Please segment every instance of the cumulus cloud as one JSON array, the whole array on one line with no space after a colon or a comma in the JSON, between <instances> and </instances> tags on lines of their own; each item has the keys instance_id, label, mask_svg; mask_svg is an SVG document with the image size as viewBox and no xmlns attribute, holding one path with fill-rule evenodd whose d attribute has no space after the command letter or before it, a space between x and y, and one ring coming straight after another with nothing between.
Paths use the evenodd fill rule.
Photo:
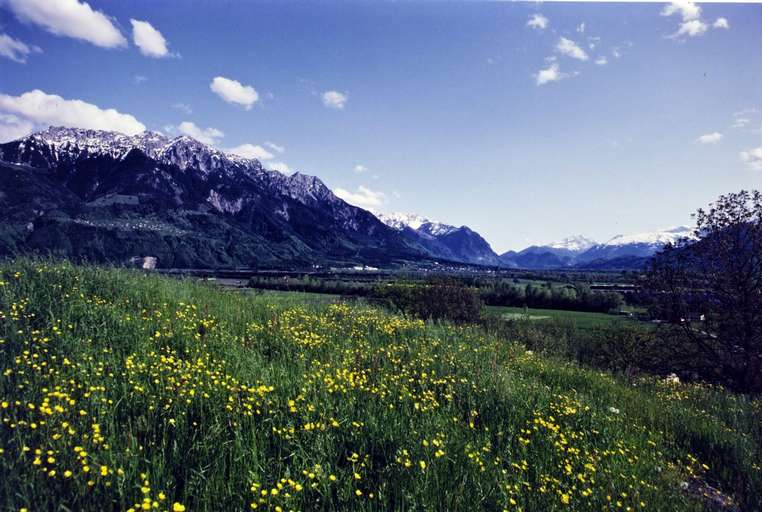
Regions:
<instances>
[{"instance_id":1,"label":"cumulus cloud","mask_svg":"<svg viewBox=\"0 0 762 512\"><path fill-rule=\"evenodd\" d=\"M589 57L585 51L581 48L573 41L562 36L556 46L556 50L560 53L569 57L584 61L587 61Z\"/></svg>"},{"instance_id":2,"label":"cumulus cloud","mask_svg":"<svg viewBox=\"0 0 762 512\"><path fill-rule=\"evenodd\" d=\"M246 110L250 110L254 103L258 102L259 96L256 90L251 86L242 84L236 80L231 79L220 76L216 76L210 84L210 89L222 99L227 102L237 104L243 106Z\"/></svg>"},{"instance_id":3,"label":"cumulus cloud","mask_svg":"<svg viewBox=\"0 0 762 512\"><path fill-rule=\"evenodd\" d=\"M708 25L699 19L696 19L687 21L681 24L679 28L671 37L675 38L688 37L695 37L703 35L708 30Z\"/></svg>"},{"instance_id":4,"label":"cumulus cloud","mask_svg":"<svg viewBox=\"0 0 762 512\"><path fill-rule=\"evenodd\" d=\"M696 139L696 142L702 144L715 144L719 142L724 136L720 133L716 131L702 135Z\"/></svg>"},{"instance_id":5,"label":"cumulus cloud","mask_svg":"<svg viewBox=\"0 0 762 512\"><path fill-rule=\"evenodd\" d=\"M741 152L740 155L741 159L750 169L762 171L762 146L756 148Z\"/></svg>"},{"instance_id":6,"label":"cumulus cloud","mask_svg":"<svg viewBox=\"0 0 762 512\"><path fill-rule=\"evenodd\" d=\"M595 64L601 66L605 65L608 63L608 59L604 56L600 57L599 57L595 60Z\"/></svg>"},{"instance_id":7,"label":"cumulus cloud","mask_svg":"<svg viewBox=\"0 0 762 512\"><path fill-rule=\"evenodd\" d=\"M11 114L0 114L0 143L7 142L21 138L32 133L34 127L33 123L25 119L23 119Z\"/></svg>"},{"instance_id":8,"label":"cumulus cloud","mask_svg":"<svg viewBox=\"0 0 762 512\"><path fill-rule=\"evenodd\" d=\"M267 141L266 140L265 145L265 146L270 147L269 148L278 153L282 153L285 151L285 147L281 145L279 145L273 142Z\"/></svg>"},{"instance_id":9,"label":"cumulus cloud","mask_svg":"<svg viewBox=\"0 0 762 512\"><path fill-rule=\"evenodd\" d=\"M43 91L36 89L17 96L13 96L0 93L0 111L20 116L37 125L60 125L72 127L117 131L130 135L136 134L145 130L145 126L132 115L121 113L114 109L103 109L93 104L77 99L69 100L53 94L48 94Z\"/></svg>"},{"instance_id":10,"label":"cumulus cloud","mask_svg":"<svg viewBox=\"0 0 762 512\"><path fill-rule=\"evenodd\" d=\"M537 13L539 14L534 14L530 16L529 20L527 21L526 26L532 28L536 30L544 30L549 24L549 20L544 15Z\"/></svg>"},{"instance_id":11,"label":"cumulus cloud","mask_svg":"<svg viewBox=\"0 0 762 512\"><path fill-rule=\"evenodd\" d=\"M683 39L687 37L697 37L702 35L707 32L710 25L701 20L701 8L696 3L684 0L678 0L667 5L662 9L661 16L667 16L678 15L682 18L682 22L676 32L668 37L675 39ZM725 18L718 18L713 25L716 28L729 28L729 24Z\"/></svg>"},{"instance_id":12,"label":"cumulus cloud","mask_svg":"<svg viewBox=\"0 0 762 512\"><path fill-rule=\"evenodd\" d=\"M677 0L679 1L674 1L665 6L661 12L662 16L670 16L676 14L678 14L682 16L684 22L699 19L701 12L701 8L693 2L684 0Z\"/></svg>"},{"instance_id":13,"label":"cumulus cloud","mask_svg":"<svg viewBox=\"0 0 762 512\"><path fill-rule=\"evenodd\" d=\"M207 145L216 145L220 139L224 137L224 133L218 129L210 127L202 129L190 121L185 121L180 123L177 128L179 132L189 136Z\"/></svg>"},{"instance_id":14,"label":"cumulus cloud","mask_svg":"<svg viewBox=\"0 0 762 512\"><path fill-rule=\"evenodd\" d=\"M716 19L717 20L713 23L713 27L717 29L729 29L730 27L729 23L727 19L723 17L720 17Z\"/></svg>"},{"instance_id":15,"label":"cumulus cloud","mask_svg":"<svg viewBox=\"0 0 762 512\"><path fill-rule=\"evenodd\" d=\"M576 31L579 33L584 33L586 29L586 25L584 21L577 26Z\"/></svg>"},{"instance_id":16,"label":"cumulus cloud","mask_svg":"<svg viewBox=\"0 0 762 512\"><path fill-rule=\"evenodd\" d=\"M345 105L348 100L348 96L345 94L335 90L330 90L323 93L321 97L323 104L327 107L342 110L344 109Z\"/></svg>"},{"instance_id":17,"label":"cumulus cloud","mask_svg":"<svg viewBox=\"0 0 762 512\"><path fill-rule=\"evenodd\" d=\"M127 41L109 17L102 12L92 9L88 3L77 0L4 0L6 4L19 20L35 24L56 35L74 38L91 43L97 46L107 48L123 47L127 45Z\"/></svg>"},{"instance_id":18,"label":"cumulus cloud","mask_svg":"<svg viewBox=\"0 0 762 512\"><path fill-rule=\"evenodd\" d=\"M535 75L536 83L538 86L553 82L559 81L567 77L569 75L561 72L558 63L553 62L546 68L541 70Z\"/></svg>"},{"instance_id":19,"label":"cumulus cloud","mask_svg":"<svg viewBox=\"0 0 762 512\"><path fill-rule=\"evenodd\" d=\"M366 166L359 164L358 164L354 166L353 171L354 172L358 174L360 174L368 171L369 170Z\"/></svg>"},{"instance_id":20,"label":"cumulus cloud","mask_svg":"<svg viewBox=\"0 0 762 512\"><path fill-rule=\"evenodd\" d=\"M143 55L154 58L160 58L172 56L167 47L167 43L163 35L148 22L134 19L130 19L133 30L133 41Z\"/></svg>"},{"instance_id":21,"label":"cumulus cloud","mask_svg":"<svg viewBox=\"0 0 762 512\"><path fill-rule=\"evenodd\" d=\"M4 57L19 63L26 63L28 56L33 53L39 53L42 51L39 47L27 44L4 33L0 35L0 56Z\"/></svg>"},{"instance_id":22,"label":"cumulus cloud","mask_svg":"<svg viewBox=\"0 0 762 512\"><path fill-rule=\"evenodd\" d=\"M359 186L356 192L351 192L342 188L338 188L334 190L335 195L348 203L349 203L362 208L371 210L384 204L387 200L386 195L379 191L374 191L364 186Z\"/></svg>"},{"instance_id":23,"label":"cumulus cloud","mask_svg":"<svg viewBox=\"0 0 762 512\"><path fill-rule=\"evenodd\" d=\"M286 174L292 172L288 165L283 162L267 162L265 165L266 169L273 170Z\"/></svg>"},{"instance_id":24,"label":"cumulus cloud","mask_svg":"<svg viewBox=\"0 0 762 512\"><path fill-rule=\"evenodd\" d=\"M247 143L226 150L227 153L237 155L246 158L261 160L269 160L275 157L274 155L261 146Z\"/></svg>"}]
</instances>

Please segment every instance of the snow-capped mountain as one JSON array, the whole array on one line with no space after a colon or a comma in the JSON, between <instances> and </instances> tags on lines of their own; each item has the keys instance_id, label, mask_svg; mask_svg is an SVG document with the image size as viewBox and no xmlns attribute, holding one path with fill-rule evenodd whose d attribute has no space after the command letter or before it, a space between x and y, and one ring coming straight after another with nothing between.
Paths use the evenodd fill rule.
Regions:
<instances>
[{"instance_id":1,"label":"snow-capped mountain","mask_svg":"<svg viewBox=\"0 0 762 512\"><path fill-rule=\"evenodd\" d=\"M596 242L581 235L576 235L545 245L536 245L528 247L518 252L512 251L500 255L501 262L506 266L513 267L537 269L546 268L560 268L574 265L577 256L596 245Z\"/></svg>"},{"instance_id":2,"label":"snow-capped mountain","mask_svg":"<svg viewBox=\"0 0 762 512\"><path fill-rule=\"evenodd\" d=\"M371 213L343 202L316 177L296 173L290 176L266 170L258 160L232 156L184 135L173 139L148 131L135 136L103 131L55 127L0 146L0 254L37 251L96 261L125 262L134 257L156 257L161 267L271 266L331 262L352 262L377 265L400 259L426 259L428 252L379 221Z\"/></svg>"},{"instance_id":3,"label":"snow-capped mountain","mask_svg":"<svg viewBox=\"0 0 762 512\"><path fill-rule=\"evenodd\" d=\"M683 239L694 240L695 236L692 228L685 226L671 228L652 232L647 232L630 235L618 235L603 244L596 245L579 255L576 261L577 266L596 268L621 268L641 265L668 243L675 243Z\"/></svg>"},{"instance_id":4,"label":"snow-capped mountain","mask_svg":"<svg viewBox=\"0 0 762 512\"><path fill-rule=\"evenodd\" d=\"M379 220L401 233L410 240L426 247L432 255L444 259L469 263L488 265L500 265L500 260L483 237L466 226L458 227L431 220L416 214L402 213L392 213L390 214L377 214Z\"/></svg>"},{"instance_id":5,"label":"snow-capped mountain","mask_svg":"<svg viewBox=\"0 0 762 512\"><path fill-rule=\"evenodd\" d=\"M500 256L501 262L506 266L533 269L544 269L574 267L605 268L609 269L630 268L639 266L668 243L673 243L685 238L694 239L693 230L689 227L682 226L663 230L629 235L618 235L602 244L580 235L566 238L560 241L545 245L528 247L518 252L510 251Z\"/></svg>"},{"instance_id":6,"label":"snow-capped mountain","mask_svg":"<svg viewBox=\"0 0 762 512\"><path fill-rule=\"evenodd\" d=\"M164 164L174 165L182 169L192 168L203 173L224 169L228 172L252 171L260 172L264 169L259 161L225 153L185 135L173 138L169 138L159 133L148 131L132 136L116 132L62 127L51 127L46 130L21 139L16 148L17 153L13 156L17 162L36 166L47 165L73 164L80 160L98 157L108 157L120 161L131 151L137 149L151 159ZM0 159L6 159L1 153Z\"/></svg>"},{"instance_id":7,"label":"snow-capped mountain","mask_svg":"<svg viewBox=\"0 0 762 512\"><path fill-rule=\"evenodd\" d=\"M660 247L670 243L674 243L684 238L693 239L695 237L693 228L686 226L680 226L659 231L642 233L631 235L618 235L612 238L603 245L611 247L617 246L636 245L647 245Z\"/></svg>"},{"instance_id":8,"label":"snow-capped mountain","mask_svg":"<svg viewBox=\"0 0 762 512\"><path fill-rule=\"evenodd\" d=\"M378 214L377 217L387 225L399 231L407 227L435 237L437 237L452 233L460 228L423 217L417 214L395 212L390 214Z\"/></svg>"}]
</instances>

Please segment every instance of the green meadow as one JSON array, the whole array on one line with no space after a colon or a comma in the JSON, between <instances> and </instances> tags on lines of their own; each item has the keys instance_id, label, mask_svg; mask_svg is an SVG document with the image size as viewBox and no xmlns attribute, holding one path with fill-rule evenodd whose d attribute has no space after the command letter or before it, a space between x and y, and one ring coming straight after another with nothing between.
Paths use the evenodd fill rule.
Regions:
<instances>
[{"instance_id":1,"label":"green meadow","mask_svg":"<svg viewBox=\"0 0 762 512\"><path fill-rule=\"evenodd\" d=\"M316 300L291 294L234 292L207 283L174 279L132 271L25 260L0 263L0 508L4 510L174 510L316 510L701 511L720 503L757 511L762 508L762 403L714 386L668 382L652 377L624 378L531 353L514 340L497 338L478 327L425 322L396 315L373 306ZM575 322L606 322L609 316L573 312ZM530 315L557 317L565 312L533 310ZM518 314L510 308L500 308L499 314Z\"/></svg>"}]
</instances>

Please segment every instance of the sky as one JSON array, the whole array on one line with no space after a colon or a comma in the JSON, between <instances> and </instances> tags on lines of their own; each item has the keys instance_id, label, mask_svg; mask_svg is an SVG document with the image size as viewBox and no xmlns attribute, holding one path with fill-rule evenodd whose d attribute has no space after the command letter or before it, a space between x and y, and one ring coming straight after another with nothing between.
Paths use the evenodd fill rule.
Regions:
<instances>
[{"instance_id":1,"label":"sky","mask_svg":"<svg viewBox=\"0 0 762 512\"><path fill-rule=\"evenodd\" d=\"M603 242L616 235L651 231L692 222L689 214L724 193L762 187L762 5L714 3L390 2L171 1L0 0L0 141L12 140L53 124L136 133L147 128L171 136L187 134L226 151L261 159L268 169L317 175L343 199L376 212L410 212L453 225L467 225L482 234L498 253L580 234Z\"/></svg>"}]
</instances>

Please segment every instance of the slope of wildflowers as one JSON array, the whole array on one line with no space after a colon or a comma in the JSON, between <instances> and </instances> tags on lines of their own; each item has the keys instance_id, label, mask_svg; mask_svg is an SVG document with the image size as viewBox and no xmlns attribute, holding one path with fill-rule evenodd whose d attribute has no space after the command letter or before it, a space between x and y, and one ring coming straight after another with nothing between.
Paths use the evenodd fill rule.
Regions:
<instances>
[{"instance_id":1,"label":"slope of wildflowers","mask_svg":"<svg viewBox=\"0 0 762 512\"><path fill-rule=\"evenodd\" d=\"M4 510L479 510L703 510L705 501L683 488L709 481L753 507L759 503L759 403L712 388L670 385L645 379L636 386L561 362L542 359L505 340L493 339L476 328L424 324L360 305L335 304L319 306L268 303L266 298L230 293L199 284L128 272L33 261L0 264L0 507Z\"/></svg>"}]
</instances>

